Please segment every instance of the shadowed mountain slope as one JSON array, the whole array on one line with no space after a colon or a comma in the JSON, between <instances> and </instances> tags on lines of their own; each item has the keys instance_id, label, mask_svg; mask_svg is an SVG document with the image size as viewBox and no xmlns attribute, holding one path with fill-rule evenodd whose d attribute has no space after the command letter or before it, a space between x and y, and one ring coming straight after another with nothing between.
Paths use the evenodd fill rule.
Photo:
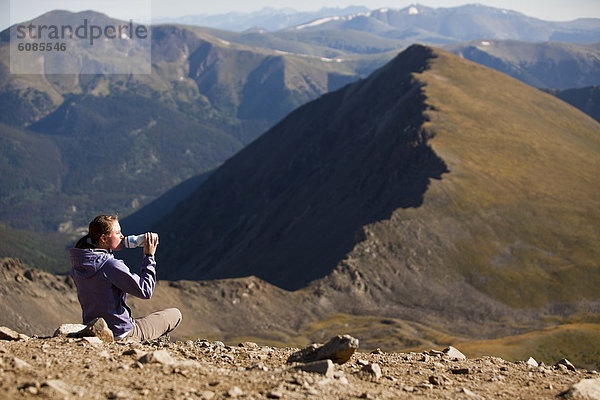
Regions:
<instances>
[{"instance_id":1,"label":"shadowed mountain slope","mask_svg":"<svg viewBox=\"0 0 600 400\"><path fill-rule=\"evenodd\" d=\"M419 207L430 178L439 178L446 169L445 164L428 148L426 135L421 128L425 121L423 113L426 107L419 83L413 80L411 74L420 71L432 55L430 50L423 47L413 47L368 79L327 95L296 111L216 172L206 183L159 226L160 231L169 232L166 241L172 243L179 238L189 237L193 242L180 241L183 246L168 246L165 257L176 267L167 269L170 278L185 278L203 279L241 276L253 274L287 289L296 289L326 274L351 249L361 226L386 218L397 208ZM204 243L199 249L190 243Z\"/></svg>"},{"instance_id":2,"label":"shadowed mountain slope","mask_svg":"<svg viewBox=\"0 0 600 400\"><path fill-rule=\"evenodd\" d=\"M559 98L576 107L600 122L600 86L590 86L592 87L577 88L562 90L554 90L548 91Z\"/></svg>"},{"instance_id":3,"label":"shadowed mountain slope","mask_svg":"<svg viewBox=\"0 0 600 400\"><path fill-rule=\"evenodd\" d=\"M305 105L223 165L199 189L155 227L161 234L161 259L169 279L198 279L254 275L288 289L296 289L317 278L308 288L318 301L342 312L399 316L469 326L468 321L498 320L522 307L524 318L539 318L526 311L544 308L546 313L564 315L598 302L600 217L597 205L600 199L600 125L588 116L556 98L498 72L439 50L414 45L368 78Z\"/></svg>"},{"instance_id":4,"label":"shadowed mountain slope","mask_svg":"<svg viewBox=\"0 0 600 400\"><path fill-rule=\"evenodd\" d=\"M600 43L583 44L550 42L540 43L531 43L509 40L492 40L486 39L472 42L443 46L448 50L465 58L505 73L537 88L569 89L600 84Z\"/></svg>"}]
</instances>

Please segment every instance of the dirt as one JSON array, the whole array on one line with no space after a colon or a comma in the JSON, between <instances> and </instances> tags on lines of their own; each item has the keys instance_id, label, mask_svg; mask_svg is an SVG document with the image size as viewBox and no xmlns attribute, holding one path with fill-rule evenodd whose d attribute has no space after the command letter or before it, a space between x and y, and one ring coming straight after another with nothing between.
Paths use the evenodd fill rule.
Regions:
<instances>
[{"instance_id":1,"label":"dirt","mask_svg":"<svg viewBox=\"0 0 600 400\"><path fill-rule=\"evenodd\" d=\"M510 362L494 357L458 360L434 351L419 353L369 353L358 351L344 364L336 366L326 374L298 370L298 364L286 364L288 356L299 349L262 346L248 342L233 346L202 340L175 342L162 338L153 342L137 343L129 342L91 343L86 339L61 337L49 338L33 338L28 340L0 341L0 398L103 399L218 399L225 398L258 399L266 398L365 399L429 398L442 399L554 399L582 379L599 379L598 372L578 369L573 371L561 366L532 366L522 361ZM149 353L154 354L159 362L146 362L143 357ZM380 377L363 369L377 370L376 363L381 371Z\"/></svg>"}]
</instances>

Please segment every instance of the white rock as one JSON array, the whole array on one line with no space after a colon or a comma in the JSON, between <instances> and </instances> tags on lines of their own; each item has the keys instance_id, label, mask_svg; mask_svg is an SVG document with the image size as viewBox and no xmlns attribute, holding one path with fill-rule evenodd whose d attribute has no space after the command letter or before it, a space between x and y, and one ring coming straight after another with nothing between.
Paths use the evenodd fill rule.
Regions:
<instances>
[{"instance_id":1,"label":"white rock","mask_svg":"<svg viewBox=\"0 0 600 400\"><path fill-rule=\"evenodd\" d=\"M143 364L146 363L172 364L174 363L174 361L166 350L162 349L147 353L138 360Z\"/></svg>"},{"instance_id":2,"label":"white rock","mask_svg":"<svg viewBox=\"0 0 600 400\"><path fill-rule=\"evenodd\" d=\"M66 335L79 332L86 328L86 325L80 324L63 324L58 327L54 333L54 337L61 335Z\"/></svg>"},{"instance_id":3,"label":"white rock","mask_svg":"<svg viewBox=\"0 0 600 400\"><path fill-rule=\"evenodd\" d=\"M362 367L361 371L362 371L368 374L373 378L376 380L378 380L381 378L382 374L380 366L376 363L373 363Z\"/></svg>"},{"instance_id":4,"label":"white rock","mask_svg":"<svg viewBox=\"0 0 600 400\"><path fill-rule=\"evenodd\" d=\"M466 356L461 352L457 349L451 346L449 346L449 347L443 350L443 352L445 356L451 359L465 360Z\"/></svg>"},{"instance_id":5,"label":"white rock","mask_svg":"<svg viewBox=\"0 0 600 400\"><path fill-rule=\"evenodd\" d=\"M537 361L532 357L530 357L527 361L526 363L531 366L536 367L540 366L539 365Z\"/></svg>"}]
</instances>

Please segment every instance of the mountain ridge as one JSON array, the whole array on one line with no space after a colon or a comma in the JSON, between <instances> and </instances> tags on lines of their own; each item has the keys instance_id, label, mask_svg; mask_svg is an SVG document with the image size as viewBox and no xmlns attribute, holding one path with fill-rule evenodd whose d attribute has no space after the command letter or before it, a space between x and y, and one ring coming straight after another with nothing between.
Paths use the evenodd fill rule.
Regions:
<instances>
[{"instance_id":1,"label":"mountain ridge","mask_svg":"<svg viewBox=\"0 0 600 400\"><path fill-rule=\"evenodd\" d=\"M367 78L307 104L227 162L169 216L154 227L165 237L162 250L169 279L197 279L254 275L288 289L304 287L320 301L343 313L418 318L437 325L452 324L468 331L474 321L500 321L515 314L531 325L536 311L546 308L563 316L599 301L593 288L600 279L595 241L600 235L593 204L598 200L597 182L600 123L551 96L505 75L437 49L415 45ZM425 173L425 188L407 208L387 201L386 186L418 174L424 164L401 161L420 156L438 166L436 174ZM406 154L399 141L382 145L386 136L397 138L418 134L430 151L421 153L416 142ZM304 171L298 162L319 149L321 162ZM327 114L334 128L337 120L347 118L347 124L331 130L317 122L319 113ZM348 170L358 186L345 186L330 177ZM348 220L356 218L365 224L349 226L347 221L332 223L337 204ZM351 203L362 184L372 196L366 203ZM398 175L372 172L371 168L387 163L398 168ZM399 85L387 85L384 91L374 89L380 76ZM416 68L404 81L401 73L413 62ZM334 147L341 131L348 146ZM379 215L376 219L365 223L359 215ZM361 111L373 119L356 112L353 102L365 107ZM360 90L372 86L376 99ZM327 246L332 237L345 247ZM317 274L311 269L316 265L325 265ZM391 214L374 212L384 210L391 204ZM286 202L272 193L285 193ZM343 160L354 160L355 170ZM389 121L397 130L385 129ZM266 164L271 174L261 170ZM321 184L307 185L312 180Z\"/></svg>"},{"instance_id":2,"label":"mountain ridge","mask_svg":"<svg viewBox=\"0 0 600 400\"><path fill-rule=\"evenodd\" d=\"M419 99L419 86L411 82L410 71L425 62L427 50L418 46L407 50L404 60L407 65L401 68L393 82L405 95L394 108L402 112L402 118L386 110L378 112L377 93L372 87L362 88L361 82L323 96L317 101L301 107L280 123L276 131L270 130L246 148L250 149L228 160L202 187L210 186L219 191L219 183L231 179L226 176L242 171L246 176L244 186L226 189L227 193L202 200L186 199L187 205L196 201L221 202L225 199L234 199L233 209L247 209L248 220L231 229L242 231L254 225L252 215L267 205L272 211L268 227L260 223L266 231L293 229L278 219L278 213L289 213L303 206L289 197L285 192L298 190L292 186L300 179L302 189L315 205L318 197L326 197L328 206L319 206L306 213L322 215L324 226L342 225L339 231L348 231L347 238L340 241L339 233L331 239L315 238L317 248L324 246L339 247L338 256L346 252L354 239L353 231L364 224L360 220L377 220L389 214L395 206L385 205L379 210L371 210L356 214L353 209L367 206L373 193L382 190L389 202L404 207L418 206L429 177L438 177L445 170L444 166L427 147L426 139L418 129L422 122L418 120L424 106ZM368 160L370 148L368 137L390 136L390 121L382 122L381 127L374 127L367 137L362 138L356 135L345 137L334 132L351 132L355 125L364 126L363 117L369 113L380 115L383 121L391 118L404 126L406 137L384 140L398 140L393 147L399 154L387 154L383 163L370 165L371 171L362 171L349 161L340 160L335 153L340 149L365 146L365 153L358 156ZM390 157L401 160L408 150L401 150L404 146L422 149L402 162L414 168L423 167L423 176L407 178L400 175L398 179L409 179L389 188L373 188L369 182L369 176L387 173ZM306 268L300 269L301 262L295 259L291 268L290 260L282 261L288 268L274 281L288 289L296 289L318 276ZM214 268L214 260L209 254L181 249L184 252L174 257L174 265L189 265L199 259L208 268ZM292 225L297 232L277 247L285 250L306 233L305 216L300 216ZM255 246L247 240L228 246L228 252L246 254L261 254L261 249L248 249ZM284 250L277 256L271 255L269 260L254 258L251 265L270 264L274 274L280 268L273 258L288 258ZM253 167L254 161L244 159L244 155L260 151L276 155ZM209 242L227 236L227 232L215 231L206 236L200 231L198 240ZM319 168L331 169L338 161L344 165L329 177L319 177ZM189 235L197 228L177 222L179 235ZM231 275L215 275L207 268L205 274L193 276L204 279L231 277ZM390 82L371 78L369 83L383 90ZM188 221L218 219L219 215L200 215L196 217L188 217ZM257 193L253 187L263 191L264 176L270 176L267 193ZM302 118L306 131L299 131L294 121ZM318 266L328 262L311 259L307 264ZM341 209L329 215L324 210L332 210L336 201ZM367 99L373 102L366 111L360 108ZM355 174L361 175L361 183L354 183L351 177ZM331 182L332 187L324 191L320 188L328 185L319 179ZM357 196L339 198L340 192L344 197L349 190ZM252 230L260 237L262 231L255 226ZM273 243L278 235L274 234L267 242ZM348 121L342 119L346 115L354 116ZM393 61L383 68L388 68L399 61ZM275 176L269 173L276 170L281 171ZM288 166L284 169L277 167L282 163ZM260 278L265 278L261 273L254 273ZM318 138L323 130L328 133ZM311 195L310 190L317 190L316 194ZM294 157L295 152L305 155ZM169 278L178 277L170 272ZM299 132L305 132L300 140ZM326 250L316 253L327 254ZM158 229L168 231L159 225ZM313 267L312 271L321 269Z\"/></svg>"}]
</instances>

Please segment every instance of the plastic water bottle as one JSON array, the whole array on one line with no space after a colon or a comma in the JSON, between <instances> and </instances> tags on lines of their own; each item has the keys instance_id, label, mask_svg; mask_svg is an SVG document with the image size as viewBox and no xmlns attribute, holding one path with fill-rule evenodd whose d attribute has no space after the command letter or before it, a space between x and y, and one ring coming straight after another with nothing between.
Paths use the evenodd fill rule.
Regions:
<instances>
[{"instance_id":1,"label":"plastic water bottle","mask_svg":"<svg viewBox=\"0 0 600 400\"><path fill-rule=\"evenodd\" d=\"M133 235L127 236L123 239L124 245L127 248L133 248L140 247L144 246L145 238L145 234L140 234L138 235ZM156 239L158 242L158 234L156 233L151 233Z\"/></svg>"}]
</instances>

